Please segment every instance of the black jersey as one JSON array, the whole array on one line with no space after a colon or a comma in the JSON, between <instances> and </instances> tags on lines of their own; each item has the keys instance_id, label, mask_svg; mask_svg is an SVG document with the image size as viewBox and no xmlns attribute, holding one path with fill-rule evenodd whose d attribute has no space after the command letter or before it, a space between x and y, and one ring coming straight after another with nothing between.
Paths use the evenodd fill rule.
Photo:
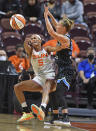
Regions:
<instances>
[{"instance_id":1,"label":"black jersey","mask_svg":"<svg viewBox=\"0 0 96 131\"><path fill-rule=\"evenodd\" d=\"M74 68L73 68L71 59L72 53L72 43L71 39L69 35L65 35L69 38L70 42L70 45L68 49L66 48L67 49L63 49L57 52L57 55L56 62L58 66L58 73L56 77L57 81L57 83L60 83L62 80L63 82L68 88L69 90L72 80L72 79L74 75ZM61 44L59 41L57 44Z\"/></svg>"},{"instance_id":2,"label":"black jersey","mask_svg":"<svg viewBox=\"0 0 96 131\"><path fill-rule=\"evenodd\" d=\"M70 41L70 45L68 49L66 48L67 49L63 49L57 52L56 57L57 55L56 59L56 63L57 63L59 67L66 66L68 66L72 64L71 58L72 54L72 42L70 36L71 35L64 35L68 37ZM61 44L59 41L57 44Z\"/></svg>"}]
</instances>

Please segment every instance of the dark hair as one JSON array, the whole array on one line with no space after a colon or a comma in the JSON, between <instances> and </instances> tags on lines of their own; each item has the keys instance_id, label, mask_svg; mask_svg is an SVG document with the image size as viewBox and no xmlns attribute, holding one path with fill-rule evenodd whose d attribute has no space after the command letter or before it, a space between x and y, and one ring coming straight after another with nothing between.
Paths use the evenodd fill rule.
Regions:
<instances>
[{"instance_id":1,"label":"dark hair","mask_svg":"<svg viewBox=\"0 0 96 131\"><path fill-rule=\"evenodd\" d=\"M18 48L23 48L23 45L20 44L16 46L16 50L17 52Z\"/></svg>"},{"instance_id":2,"label":"dark hair","mask_svg":"<svg viewBox=\"0 0 96 131\"><path fill-rule=\"evenodd\" d=\"M61 24L66 27L66 31L69 32L72 28L74 25L74 21L67 18L68 17L63 17L62 21L61 19Z\"/></svg>"},{"instance_id":3,"label":"dark hair","mask_svg":"<svg viewBox=\"0 0 96 131\"><path fill-rule=\"evenodd\" d=\"M89 50L93 50L95 52L96 51L95 47L90 47L87 49L87 53Z\"/></svg>"}]
</instances>

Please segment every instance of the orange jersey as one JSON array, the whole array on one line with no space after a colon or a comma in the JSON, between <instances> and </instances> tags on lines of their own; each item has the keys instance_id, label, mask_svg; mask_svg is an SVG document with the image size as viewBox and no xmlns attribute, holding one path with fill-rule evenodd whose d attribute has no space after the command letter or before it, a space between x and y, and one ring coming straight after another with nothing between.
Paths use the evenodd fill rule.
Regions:
<instances>
[{"instance_id":1,"label":"orange jersey","mask_svg":"<svg viewBox=\"0 0 96 131\"><path fill-rule=\"evenodd\" d=\"M30 63L28 59L22 58L20 58L16 55L12 55L14 56L9 57L9 61L11 61L15 68L17 72L21 72L23 69L28 70L29 66L30 68Z\"/></svg>"},{"instance_id":2,"label":"orange jersey","mask_svg":"<svg viewBox=\"0 0 96 131\"><path fill-rule=\"evenodd\" d=\"M72 53L72 57L75 58L80 52L80 50L78 46L74 40L72 38L72 44L73 48Z\"/></svg>"},{"instance_id":3,"label":"orange jersey","mask_svg":"<svg viewBox=\"0 0 96 131\"><path fill-rule=\"evenodd\" d=\"M57 41L58 40L52 39L54 40L50 40L46 42L43 46L44 47L48 46L55 47L56 47ZM55 53L57 52L53 52L53 55L57 54Z\"/></svg>"},{"instance_id":4,"label":"orange jersey","mask_svg":"<svg viewBox=\"0 0 96 131\"><path fill-rule=\"evenodd\" d=\"M74 40L72 38L72 44L73 48L72 53L72 57L76 57L80 52L80 50L78 46ZM53 39L54 40L50 40L46 42L43 46L44 47L48 46L55 47L57 43L57 40ZM57 52L52 53L55 55L56 53Z\"/></svg>"}]
</instances>

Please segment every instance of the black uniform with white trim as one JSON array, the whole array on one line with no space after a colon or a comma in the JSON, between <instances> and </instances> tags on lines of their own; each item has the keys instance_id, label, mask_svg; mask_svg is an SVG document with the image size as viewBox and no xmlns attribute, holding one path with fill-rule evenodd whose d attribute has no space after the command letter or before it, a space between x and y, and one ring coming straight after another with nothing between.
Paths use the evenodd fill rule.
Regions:
<instances>
[{"instance_id":1,"label":"black uniform with white trim","mask_svg":"<svg viewBox=\"0 0 96 131\"><path fill-rule=\"evenodd\" d=\"M65 109L67 108L67 104L65 98L64 93L70 89L71 82L73 78L74 74L74 68L73 68L71 59L72 53L72 42L70 36L71 35L66 34L68 35L65 35L66 38L67 36L70 41L70 45L69 48L63 49L57 52L56 57L56 62L58 66L58 73L56 77L57 81L57 86L56 91L50 94L51 98L50 96L51 100L49 100L53 103L51 103L53 106L54 111L56 108L56 111L58 107L63 107L61 108ZM57 44L61 45L61 44L59 41Z\"/></svg>"}]
</instances>

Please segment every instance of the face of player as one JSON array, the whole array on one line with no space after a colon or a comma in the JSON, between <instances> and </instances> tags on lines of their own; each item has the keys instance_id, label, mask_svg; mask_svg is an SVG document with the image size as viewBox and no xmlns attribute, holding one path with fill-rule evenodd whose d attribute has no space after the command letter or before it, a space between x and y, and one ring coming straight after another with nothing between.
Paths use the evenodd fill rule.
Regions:
<instances>
[{"instance_id":1,"label":"face of player","mask_svg":"<svg viewBox=\"0 0 96 131\"><path fill-rule=\"evenodd\" d=\"M41 50L41 43L42 41L40 36L35 34L31 36L31 41L32 45L35 50Z\"/></svg>"},{"instance_id":2,"label":"face of player","mask_svg":"<svg viewBox=\"0 0 96 131\"><path fill-rule=\"evenodd\" d=\"M62 26L61 21L59 21L58 25L56 27L56 32L60 34L64 35L68 32L66 32L66 27Z\"/></svg>"},{"instance_id":3,"label":"face of player","mask_svg":"<svg viewBox=\"0 0 96 131\"><path fill-rule=\"evenodd\" d=\"M18 57L22 57L22 56L24 52L24 48L23 47L19 47L16 52L16 54Z\"/></svg>"},{"instance_id":4,"label":"face of player","mask_svg":"<svg viewBox=\"0 0 96 131\"><path fill-rule=\"evenodd\" d=\"M32 6L36 4L36 0L28 0L29 5Z\"/></svg>"}]
</instances>

